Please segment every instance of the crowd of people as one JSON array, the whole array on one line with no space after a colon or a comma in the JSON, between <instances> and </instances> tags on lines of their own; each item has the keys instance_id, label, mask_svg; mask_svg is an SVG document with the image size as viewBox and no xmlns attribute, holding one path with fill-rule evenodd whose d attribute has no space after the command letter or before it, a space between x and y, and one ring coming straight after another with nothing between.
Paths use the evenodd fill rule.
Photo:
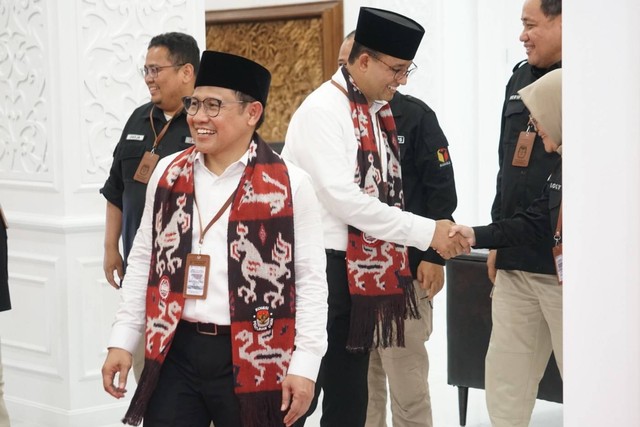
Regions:
<instances>
[{"instance_id":1,"label":"crowd of people","mask_svg":"<svg viewBox=\"0 0 640 427\"><path fill-rule=\"evenodd\" d=\"M150 39L142 73L152 99L132 112L115 149L109 177L101 191L106 200L104 271L107 281L122 294L102 370L104 390L117 399L128 395L127 374L133 368L137 384L123 422L129 425L219 427L303 426L322 395L321 427L386 427L388 395L394 427L433 426L428 378L429 360L425 344L431 334L434 299L444 285L444 261L477 248L491 248L486 267L492 283L492 331L486 360L485 385L488 410L493 427L526 427L529 423L539 384L552 351L562 374L562 205L561 0L524 0L521 38L528 58L515 67L506 89L498 151L499 169L490 225L471 227L454 223L457 200L453 165L446 138L434 112L424 101L399 91L417 68L413 61L426 30L417 21L389 10L361 7L355 30L344 39L333 76L305 98L290 120L282 153L278 155L259 135L272 81L270 70L250 59L219 51L200 51L194 38L184 33L164 33ZM0 310L8 309L5 232L0 279ZM0 398L0 427L10 425Z\"/></svg>"}]
</instances>

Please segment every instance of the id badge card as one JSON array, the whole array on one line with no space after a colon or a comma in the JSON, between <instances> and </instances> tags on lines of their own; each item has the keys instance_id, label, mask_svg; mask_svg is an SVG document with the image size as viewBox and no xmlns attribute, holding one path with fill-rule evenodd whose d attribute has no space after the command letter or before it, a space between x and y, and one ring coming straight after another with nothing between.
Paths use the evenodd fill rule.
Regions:
<instances>
[{"instance_id":1,"label":"id badge card","mask_svg":"<svg viewBox=\"0 0 640 427\"><path fill-rule=\"evenodd\" d=\"M198 299L205 299L207 292L208 278L210 266L210 258L208 255L188 253L186 261L183 294L185 298Z\"/></svg>"},{"instance_id":2,"label":"id badge card","mask_svg":"<svg viewBox=\"0 0 640 427\"><path fill-rule=\"evenodd\" d=\"M151 175L155 168L159 160L159 156L157 154L146 151L142 158L134 175L133 179L144 184L148 183Z\"/></svg>"},{"instance_id":3,"label":"id badge card","mask_svg":"<svg viewBox=\"0 0 640 427\"><path fill-rule=\"evenodd\" d=\"M529 163L534 141L536 136L536 132L530 132L522 131L519 136L513 158L512 165L518 167L527 167Z\"/></svg>"},{"instance_id":4,"label":"id badge card","mask_svg":"<svg viewBox=\"0 0 640 427\"><path fill-rule=\"evenodd\" d=\"M557 244L559 245L554 246L552 250L555 264L556 268L557 276L561 286L563 282L563 261L562 248L562 244Z\"/></svg>"}]
</instances>

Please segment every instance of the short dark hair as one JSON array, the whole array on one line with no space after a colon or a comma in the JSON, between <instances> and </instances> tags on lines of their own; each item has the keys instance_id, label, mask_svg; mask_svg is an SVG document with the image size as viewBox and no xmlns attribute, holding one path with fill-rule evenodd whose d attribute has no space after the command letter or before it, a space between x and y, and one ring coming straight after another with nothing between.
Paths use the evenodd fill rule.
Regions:
<instances>
[{"instance_id":1,"label":"short dark hair","mask_svg":"<svg viewBox=\"0 0 640 427\"><path fill-rule=\"evenodd\" d=\"M235 91L236 100L248 103L256 102L257 100L251 96L244 93L240 91ZM258 121L256 125L256 130L261 127L265 119L265 115L266 107L267 106L263 105L263 110L261 116Z\"/></svg>"},{"instance_id":2,"label":"short dark hair","mask_svg":"<svg viewBox=\"0 0 640 427\"><path fill-rule=\"evenodd\" d=\"M549 18L554 18L562 14L562 0L541 0L541 9L544 15Z\"/></svg>"},{"instance_id":3,"label":"short dark hair","mask_svg":"<svg viewBox=\"0 0 640 427\"><path fill-rule=\"evenodd\" d=\"M348 58L348 63L351 64L355 63L359 56L365 53L369 55L369 56L378 57L378 53L375 51L365 46L354 40L353 46Z\"/></svg>"},{"instance_id":4,"label":"short dark hair","mask_svg":"<svg viewBox=\"0 0 640 427\"><path fill-rule=\"evenodd\" d=\"M169 52L169 57L173 64L191 64L194 68L194 74L197 74L200 62L200 52L196 40L191 36L187 34L179 32L169 32L154 36L149 43L148 49L159 46L166 47Z\"/></svg>"}]
</instances>

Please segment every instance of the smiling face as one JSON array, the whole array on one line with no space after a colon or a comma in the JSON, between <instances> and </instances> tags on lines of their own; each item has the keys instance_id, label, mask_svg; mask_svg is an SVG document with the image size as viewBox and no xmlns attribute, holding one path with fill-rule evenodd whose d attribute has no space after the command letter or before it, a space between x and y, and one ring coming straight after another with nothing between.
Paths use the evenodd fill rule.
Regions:
<instances>
[{"instance_id":1,"label":"smiling face","mask_svg":"<svg viewBox=\"0 0 640 427\"><path fill-rule=\"evenodd\" d=\"M171 61L169 54L169 50L163 46L154 46L148 50L145 62L145 67L149 68L156 67L165 67L157 70L157 76L153 77L149 73L145 77L145 82L149 90L151 97L151 101L166 113L172 116L181 106L181 98L186 95L185 90L189 88L188 84L191 78L192 66L188 65L179 66Z\"/></svg>"},{"instance_id":2,"label":"smiling face","mask_svg":"<svg viewBox=\"0 0 640 427\"><path fill-rule=\"evenodd\" d=\"M373 56L363 52L358 58L354 65L360 70L359 77L356 82L370 104L377 100L391 101L399 86L407 83L407 77L404 72L412 66L412 60L404 60L387 55L379 54ZM394 77L397 73L398 78Z\"/></svg>"},{"instance_id":3,"label":"smiling face","mask_svg":"<svg viewBox=\"0 0 640 427\"><path fill-rule=\"evenodd\" d=\"M239 103L235 92L229 89L210 86L198 86L194 91L192 96L201 102L209 97L222 101L219 113L216 117L211 117L206 114L204 107L201 103L196 114L187 116L187 121L190 127L191 134L195 142L196 150L204 154L206 166L215 173L219 174L225 170L228 165L238 160L246 151L253 135L257 123L262 113L262 106L259 102Z\"/></svg>"},{"instance_id":4,"label":"smiling face","mask_svg":"<svg viewBox=\"0 0 640 427\"><path fill-rule=\"evenodd\" d=\"M562 56L562 16L545 16L541 8L541 0L526 0L523 6L522 15L523 30L519 38L524 44L529 64L541 68L547 68L561 60Z\"/></svg>"}]
</instances>

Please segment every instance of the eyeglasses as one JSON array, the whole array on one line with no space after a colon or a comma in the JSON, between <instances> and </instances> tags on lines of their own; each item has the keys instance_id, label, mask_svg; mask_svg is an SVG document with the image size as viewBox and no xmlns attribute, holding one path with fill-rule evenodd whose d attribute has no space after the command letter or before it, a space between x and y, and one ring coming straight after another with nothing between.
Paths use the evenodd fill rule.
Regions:
<instances>
[{"instance_id":1,"label":"eyeglasses","mask_svg":"<svg viewBox=\"0 0 640 427\"><path fill-rule=\"evenodd\" d=\"M186 64L183 63L181 64L175 64L163 66L151 66L149 67L145 66L140 69L140 71L143 77L145 77L149 76L152 78L156 78L158 75L159 71L166 68L176 67L180 67Z\"/></svg>"},{"instance_id":2,"label":"eyeglasses","mask_svg":"<svg viewBox=\"0 0 640 427\"><path fill-rule=\"evenodd\" d=\"M249 101L224 101L214 98L206 98L201 101L194 97L187 96L182 98L186 113L192 116L196 115L202 105L206 115L213 118L218 116L223 105L224 104L238 103L243 104Z\"/></svg>"},{"instance_id":3,"label":"eyeglasses","mask_svg":"<svg viewBox=\"0 0 640 427\"><path fill-rule=\"evenodd\" d=\"M412 62L406 70L395 68L391 66L375 55L370 56L380 62L389 68L394 74L394 79L399 80L404 77L408 77L418 68L416 64Z\"/></svg>"}]
</instances>

